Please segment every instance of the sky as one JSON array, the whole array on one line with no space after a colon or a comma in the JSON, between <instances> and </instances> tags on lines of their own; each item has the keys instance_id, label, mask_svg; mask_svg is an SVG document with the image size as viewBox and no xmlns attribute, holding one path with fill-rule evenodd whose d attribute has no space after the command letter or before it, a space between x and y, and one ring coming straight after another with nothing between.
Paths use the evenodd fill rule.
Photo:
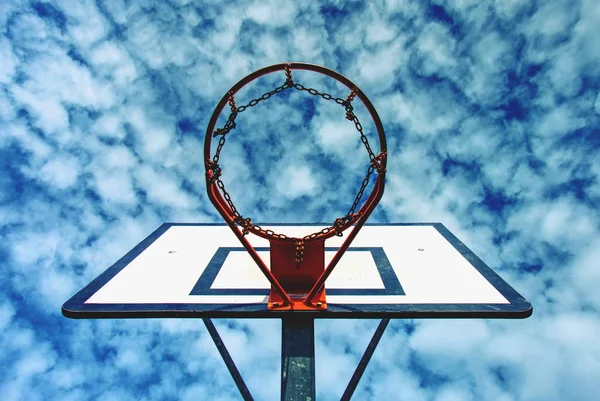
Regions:
<instances>
[{"instance_id":1,"label":"sky","mask_svg":"<svg viewBox=\"0 0 600 401\"><path fill-rule=\"evenodd\" d=\"M597 380L600 375L600 235L600 45L600 2L594 1L306 1L23 1L3 0L0 4L0 298L0 392L2 400L235 400L241 398L201 320L72 320L62 317L60 305L164 222L220 222L204 191L203 136L214 106L236 81L255 70L271 64L295 61L324 65L350 78L368 96L381 116L389 144L386 191L370 222L441 222L534 305L534 316L525 320L392 320L355 393L355 400L597 400ZM244 112L222 153L223 178L238 208L256 222L329 222L348 211L369 161L357 133L337 106L301 93L288 93ZM277 399L280 389L280 322L276 320L215 320L217 327L256 400ZM316 321L317 391L319 401L339 399L377 324L376 320ZM347 91L324 76L298 72L296 81L345 98ZM266 77L239 93L238 105L285 82L283 75ZM363 107L356 110L375 149L378 140Z\"/></svg>"}]
</instances>

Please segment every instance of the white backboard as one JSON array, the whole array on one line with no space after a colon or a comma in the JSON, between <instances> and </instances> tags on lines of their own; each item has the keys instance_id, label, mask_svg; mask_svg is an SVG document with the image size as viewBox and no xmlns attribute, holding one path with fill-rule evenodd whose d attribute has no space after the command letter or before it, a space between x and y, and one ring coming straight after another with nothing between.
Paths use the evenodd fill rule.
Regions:
<instances>
[{"instance_id":1,"label":"white backboard","mask_svg":"<svg viewBox=\"0 0 600 401\"><path fill-rule=\"evenodd\" d=\"M522 318L531 315L531 305L487 266L440 223L365 225L326 282L328 311L302 312L268 311L267 306L270 284L227 225L165 223L135 248L65 304L62 309L65 316L79 318L122 317L279 317L287 313L312 313L317 317L329 318L402 317L479 317ZM295 237L319 230L319 225L260 225ZM253 235L247 236L267 266L270 262L268 241ZM345 238L334 237L325 242L327 264Z\"/></svg>"}]
</instances>

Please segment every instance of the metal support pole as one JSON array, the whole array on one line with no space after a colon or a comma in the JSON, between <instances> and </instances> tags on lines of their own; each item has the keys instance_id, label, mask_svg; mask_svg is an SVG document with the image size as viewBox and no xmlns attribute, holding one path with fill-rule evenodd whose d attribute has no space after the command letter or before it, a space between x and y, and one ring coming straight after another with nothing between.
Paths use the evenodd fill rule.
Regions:
<instances>
[{"instance_id":1,"label":"metal support pole","mask_svg":"<svg viewBox=\"0 0 600 401\"><path fill-rule=\"evenodd\" d=\"M293 316L282 318L282 357L281 380L281 401L315 401L316 397L315 374L314 320L315 319L310 317Z\"/></svg>"},{"instance_id":2,"label":"metal support pole","mask_svg":"<svg viewBox=\"0 0 600 401\"><path fill-rule=\"evenodd\" d=\"M281 401L316 401L315 364L314 329L314 318L295 315L282 318ZM356 388L388 324L390 319L382 319L361 359L341 399L343 401L349 401L353 395ZM254 401L238 370L210 318L202 318L237 387L245 401Z\"/></svg>"},{"instance_id":3,"label":"metal support pole","mask_svg":"<svg viewBox=\"0 0 600 401\"><path fill-rule=\"evenodd\" d=\"M356 369L340 401L350 401L351 398L367 366L388 324L390 319L382 319L379 324Z\"/></svg>"},{"instance_id":4,"label":"metal support pole","mask_svg":"<svg viewBox=\"0 0 600 401\"><path fill-rule=\"evenodd\" d=\"M203 321L230 373L244 401L254 401L243 379L219 335L215 326L210 318L203 318Z\"/></svg>"}]
</instances>

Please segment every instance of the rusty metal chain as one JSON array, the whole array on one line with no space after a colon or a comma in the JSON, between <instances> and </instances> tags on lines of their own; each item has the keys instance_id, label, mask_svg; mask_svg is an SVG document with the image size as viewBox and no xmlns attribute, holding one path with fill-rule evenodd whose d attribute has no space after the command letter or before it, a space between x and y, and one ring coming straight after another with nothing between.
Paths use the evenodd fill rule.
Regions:
<instances>
[{"instance_id":1,"label":"rusty metal chain","mask_svg":"<svg viewBox=\"0 0 600 401\"><path fill-rule=\"evenodd\" d=\"M313 88L309 88L304 86L304 85L298 83L294 83L293 86L296 89L301 91L305 91L314 96L319 96L326 100L332 100L336 102L338 104L343 105L346 101L345 99L337 97L325 92L321 92Z\"/></svg>"},{"instance_id":2,"label":"rusty metal chain","mask_svg":"<svg viewBox=\"0 0 600 401\"><path fill-rule=\"evenodd\" d=\"M212 161L208 160L206 162L208 169L213 172L210 184L218 180L222 173L221 167L218 164L221 152L226 140L226 136L231 130L236 128L235 120L239 112L236 105L233 92L229 92L228 102L230 106L231 112L226 123L223 128L219 128L214 131L213 137L220 136L215 154L213 157ZM235 207L231 208L235 210Z\"/></svg>"},{"instance_id":3,"label":"rusty metal chain","mask_svg":"<svg viewBox=\"0 0 600 401\"><path fill-rule=\"evenodd\" d=\"M380 174L385 172L383 164L387 154L382 152L376 156L372 150L358 118L354 113L354 109L351 103L356 95L356 88L353 89L346 99L335 97L328 93L319 91L294 82L289 65L285 66L286 83L252 100L245 105L237 107L234 98L234 94L230 91L228 100L231 110L229 117L223 128L219 128L214 131L213 137L220 136L215 154L212 160L206 160L207 170L212 172L210 183L216 182L233 214L234 221L242 227L242 234L247 235L251 229L262 233L267 237L285 240L294 240L296 247L296 254L295 261L298 267L303 260L304 242L334 231L336 236L343 236L342 227L357 217L355 212L373 173L375 170ZM346 111L346 118L354 123L357 130L360 134L360 138L368 153L370 161L370 166L352 205L345 216L335 219L334 224L319 231L299 238L276 233L269 229L265 229L258 225L252 223L251 218L244 218L237 210L221 179L222 169L218 163L222 149L225 143L226 137L236 126L235 120L238 114L289 88L293 88L300 91L305 91L314 96L319 96L326 100L332 100L344 107Z\"/></svg>"},{"instance_id":4,"label":"rusty metal chain","mask_svg":"<svg viewBox=\"0 0 600 401\"><path fill-rule=\"evenodd\" d=\"M297 268L299 268L300 264L303 260L304 250L305 249L304 244L304 240L300 239L295 241L296 251L295 261L296 263Z\"/></svg>"},{"instance_id":5,"label":"rusty metal chain","mask_svg":"<svg viewBox=\"0 0 600 401\"><path fill-rule=\"evenodd\" d=\"M291 87L293 87L288 84L288 82L287 82L282 85L276 88L271 91L265 93L261 96L257 98L251 100L248 104L241 106L237 109L238 113L240 113L247 109L248 107L252 107L263 101L268 99L272 96L281 92Z\"/></svg>"}]
</instances>

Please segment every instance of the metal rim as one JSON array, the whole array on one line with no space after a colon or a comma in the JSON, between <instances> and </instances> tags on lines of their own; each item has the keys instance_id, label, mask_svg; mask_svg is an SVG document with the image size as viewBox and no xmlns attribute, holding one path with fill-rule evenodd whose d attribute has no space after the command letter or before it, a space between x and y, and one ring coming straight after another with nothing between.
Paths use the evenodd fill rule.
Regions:
<instances>
[{"instance_id":1,"label":"metal rim","mask_svg":"<svg viewBox=\"0 0 600 401\"><path fill-rule=\"evenodd\" d=\"M262 76L280 71L284 71L286 67L292 70L305 70L322 74L334 79L346 86L350 91L354 90L356 95L366 107L376 127L381 152L387 152L385 132L380 118L372 103L360 88L343 75L335 71L319 65L295 62L271 65L257 70L243 78L235 84L223 96L213 111L206 130L204 146L204 160L211 160L211 153L212 135L215 130L219 117L228 103L229 97L235 94L245 86ZM368 215L375 207L381 198L385 181L385 170L387 163L387 157L382 162L384 171L379 173L372 191L359 211ZM207 190L210 200L224 218L223 203L215 198L211 186L208 175L208 167L205 166L207 175L206 180ZM313 239L321 240L335 236L335 231ZM356 222L356 220L348 223L342 230L343 232ZM259 236L264 237L260 232L250 228L250 231ZM220 190L216 189L216 193L220 194Z\"/></svg>"}]
</instances>

